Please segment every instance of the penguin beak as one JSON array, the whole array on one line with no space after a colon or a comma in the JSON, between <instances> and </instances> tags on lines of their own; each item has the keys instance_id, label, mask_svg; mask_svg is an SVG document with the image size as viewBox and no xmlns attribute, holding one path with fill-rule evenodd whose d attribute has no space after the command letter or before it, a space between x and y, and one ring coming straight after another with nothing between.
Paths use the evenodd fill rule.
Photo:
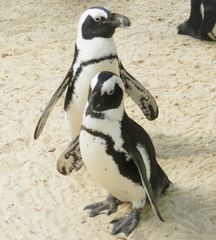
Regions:
<instances>
[{"instance_id":1,"label":"penguin beak","mask_svg":"<svg viewBox=\"0 0 216 240\"><path fill-rule=\"evenodd\" d=\"M86 110L86 115L90 114L97 106L96 107L97 98L96 100L97 96L97 93L95 92L93 93L89 96L88 102L88 106Z\"/></svg>"},{"instance_id":2,"label":"penguin beak","mask_svg":"<svg viewBox=\"0 0 216 240\"><path fill-rule=\"evenodd\" d=\"M89 103L85 113L86 116L90 114L91 114L91 113L93 109L92 105L90 104Z\"/></svg>"},{"instance_id":3,"label":"penguin beak","mask_svg":"<svg viewBox=\"0 0 216 240\"><path fill-rule=\"evenodd\" d=\"M125 16L117 13L111 13L106 22L110 24L111 25L116 28L121 27L126 27L131 25L131 23L129 19Z\"/></svg>"}]
</instances>

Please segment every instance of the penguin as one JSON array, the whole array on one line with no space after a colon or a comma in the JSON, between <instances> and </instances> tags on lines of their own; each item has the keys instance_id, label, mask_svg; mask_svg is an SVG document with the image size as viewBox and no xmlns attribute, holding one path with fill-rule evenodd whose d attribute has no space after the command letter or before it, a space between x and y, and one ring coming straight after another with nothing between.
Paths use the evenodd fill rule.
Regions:
<instances>
[{"instance_id":1,"label":"penguin","mask_svg":"<svg viewBox=\"0 0 216 240\"><path fill-rule=\"evenodd\" d=\"M128 116L125 111L124 104L125 87L123 82L120 77L111 72L104 71L97 74L93 79L90 86L88 100L85 107L79 140L82 159L87 168L88 172L109 192L107 199L101 202L88 205L84 209L90 211L90 218L105 212L106 209L108 215L117 211L117 206L123 202L130 202L132 205L132 209L128 216L110 221L113 225L112 234L117 234L122 232L128 235L134 230L138 223L140 218L140 212L146 201L149 201L155 213L161 221L164 221L156 204L155 199L162 195L169 186L170 181L165 173L157 162L155 150L151 139L145 130Z\"/></svg>"},{"instance_id":2,"label":"penguin","mask_svg":"<svg viewBox=\"0 0 216 240\"><path fill-rule=\"evenodd\" d=\"M180 34L189 35L193 37L201 40L212 41L216 41L216 1L214 0L191 0L191 5L190 16L188 20L178 26L178 33Z\"/></svg>"},{"instance_id":3,"label":"penguin","mask_svg":"<svg viewBox=\"0 0 216 240\"><path fill-rule=\"evenodd\" d=\"M79 147L79 136L83 112L84 106L87 99L89 85L94 75L101 71L110 71L118 75L123 79L127 94L131 97L144 113L147 119L154 120L158 115L158 108L155 99L145 87L128 73L121 62L117 54L117 50L113 38L116 28L121 27L127 27L131 25L130 21L127 17L117 13L113 13L105 8L96 6L88 9L82 14L79 20L73 62L65 78L50 100L47 106L41 116L35 130L34 136L35 140L39 137L54 106L63 93L67 88L64 104L66 119L68 123L72 140L69 145L59 158L57 162L57 168L60 173L67 175L71 173L73 169L79 169L82 165Z\"/></svg>"}]
</instances>

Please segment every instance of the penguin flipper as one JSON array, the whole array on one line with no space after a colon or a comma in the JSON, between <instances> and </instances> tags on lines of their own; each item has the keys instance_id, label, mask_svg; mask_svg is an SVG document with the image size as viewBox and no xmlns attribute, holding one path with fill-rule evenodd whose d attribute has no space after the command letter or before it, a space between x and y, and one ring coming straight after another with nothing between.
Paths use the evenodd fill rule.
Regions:
<instances>
[{"instance_id":1,"label":"penguin flipper","mask_svg":"<svg viewBox=\"0 0 216 240\"><path fill-rule=\"evenodd\" d=\"M163 219L157 206L156 203L153 191L150 183L147 177L147 173L143 158L142 159L142 154L141 154L139 149L142 148L145 150L143 146L141 144L137 144L137 146L136 147L132 146L128 146L130 147L130 150L129 151L139 172L141 178L142 184L144 188L149 199L149 201L155 213L162 222L164 222L164 219Z\"/></svg>"},{"instance_id":2,"label":"penguin flipper","mask_svg":"<svg viewBox=\"0 0 216 240\"><path fill-rule=\"evenodd\" d=\"M154 98L151 94L143 85L127 72L125 68L123 66L120 60L119 59L120 76L124 83L126 92L132 99L140 108L148 120L153 120L157 118L158 116L158 112L159 112L157 104Z\"/></svg>"},{"instance_id":3,"label":"penguin flipper","mask_svg":"<svg viewBox=\"0 0 216 240\"><path fill-rule=\"evenodd\" d=\"M53 95L50 100L47 106L43 112L37 124L36 129L35 127L34 138L35 140L39 137L42 132L47 120L49 116L49 115L59 99L61 97L69 83L73 75L72 69L70 69L67 74L63 81L59 87Z\"/></svg>"}]
</instances>

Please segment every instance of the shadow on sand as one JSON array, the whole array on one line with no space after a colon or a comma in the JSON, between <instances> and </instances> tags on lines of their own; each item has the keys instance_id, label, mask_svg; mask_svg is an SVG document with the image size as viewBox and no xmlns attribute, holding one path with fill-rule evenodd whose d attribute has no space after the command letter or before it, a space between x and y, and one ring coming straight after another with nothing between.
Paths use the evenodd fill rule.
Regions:
<instances>
[{"instance_id":1,"label":"shadow on sand","mask_svg":"<svg viewBox=\"0 0 216 240\"><path fill-rule=\"evenodd\" d=\"M177 158L185 158L190 157L195 155L208 154L216 154L216 136L209 135L203 136L193 136L187 137L179 135L156 135L151 139L153 139L156 150L157 156L164 159L172 158L176 159Z\"/></svg>"}]
</instances>

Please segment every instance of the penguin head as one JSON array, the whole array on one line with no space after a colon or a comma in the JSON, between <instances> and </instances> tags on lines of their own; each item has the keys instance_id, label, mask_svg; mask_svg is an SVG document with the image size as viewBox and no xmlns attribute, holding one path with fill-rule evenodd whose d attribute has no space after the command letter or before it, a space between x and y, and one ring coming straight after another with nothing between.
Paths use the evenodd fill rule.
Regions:
<instances>
[{"instance_id":1,"label":"penguin head","mask_svg":"<svg viewBox=\"0 0 216 240\"><path fill-rule=\"evenodd\" d=\"M89 90L88 101L88 105L86 111L86 115L91 114L92 110L94 112L106 113L111 112L114 110L120 111L118 110L124 110L124 92L125 90L124 85L120 77L111 72L105 71L97 74L93 79L90 86Z\"/></svg>"},{"instance_id":2,"label":"penguin head","mask_svg":"<svg viewBox=\"0 0 216 240\"><path fill-rule=\"evenodd\" d=\"M88 9L81 15L78 26L78 34L81 34L82 38L82 39L89 40L97 37L106 38L110 38L112 37L114 33L116 28L130 26L130 21L127 17L117 13L111 13L110 11L103 7L92 7Z\"/></svg>"}]
</instances>

